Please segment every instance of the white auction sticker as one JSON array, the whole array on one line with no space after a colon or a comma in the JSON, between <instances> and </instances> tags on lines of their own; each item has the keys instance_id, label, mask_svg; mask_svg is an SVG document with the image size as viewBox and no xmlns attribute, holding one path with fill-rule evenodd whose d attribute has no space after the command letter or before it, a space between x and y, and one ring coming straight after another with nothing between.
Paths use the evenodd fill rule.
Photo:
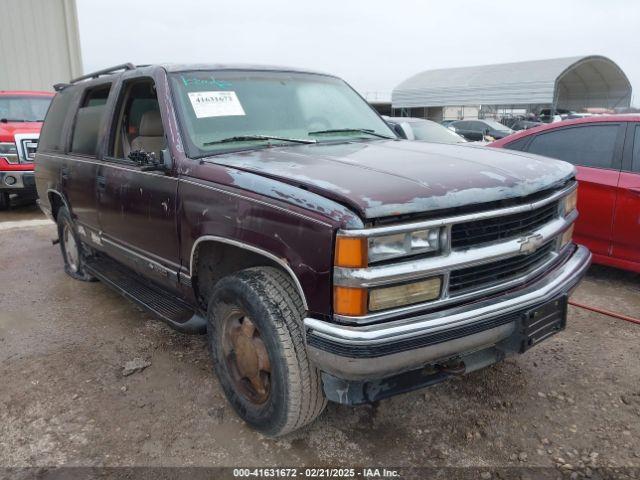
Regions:
<instances>
[{"instance_id":1,"label":"white auction sticker","mask_svg":"<svg viewBox=\"0 0 640 480\"><path fill-rule=\"evenodd\" d=\"M224 116L244 116L245 112L235 92L233 91L209 91L205 92L189 92L188 95L197 118L202 118Z\"/></svg>"}]
</instances>

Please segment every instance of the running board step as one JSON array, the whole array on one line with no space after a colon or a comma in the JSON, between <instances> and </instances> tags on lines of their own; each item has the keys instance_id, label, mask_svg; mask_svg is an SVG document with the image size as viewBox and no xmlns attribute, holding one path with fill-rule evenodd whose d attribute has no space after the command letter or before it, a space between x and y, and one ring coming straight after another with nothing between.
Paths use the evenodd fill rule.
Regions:
<instances>
[{"instance_id":1,"label":"running board step","mask_svg":"<svg viewBox=\"0 0 640 480\"><path fill-rule=\"evenodd\" d=\"M190 306L179 298L158 286L149 283L130 269L107 257L101 255L87 258L84 263L88 272L126 297L167 323L176 330L186 333L206 333L206 319L201 316Z\"/></svg>"}]
</instances>

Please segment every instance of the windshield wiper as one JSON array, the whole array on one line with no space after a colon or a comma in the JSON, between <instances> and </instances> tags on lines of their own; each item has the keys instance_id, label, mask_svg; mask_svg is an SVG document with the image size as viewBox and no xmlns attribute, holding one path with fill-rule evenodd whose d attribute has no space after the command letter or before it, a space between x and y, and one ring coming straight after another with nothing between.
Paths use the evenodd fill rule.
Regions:
<instances>
[{"instance_id":1,"label":"windshield wiper","mask_svg":"<svg viewBox=\"0 0 640 480\"><path fill-rule=\"evenodd\" d=\"M337 133L351 133L349 132L363 133L367 134L381 138L388 139L396 139L392 137L378 133L371 129L357 128L343 128L341 129L331 129L323 130L308 132L308 135L324 134Z\"/></svg>"},{"instance_id":2,"label":"windshield wiper","mask_svg":"<svg viewBox=\"0 0 640 480\"><path fill-rule=\"evenodd\" d=\"M17 122L27 122L27 120L20 119L16 119L0 118L0 123Z\"/></svg>"},{"instance_id":3,"label":"windshield wiper","mask_svg":"<svg viewBox=\"0 0 640 480\"><path fill-rule=\"evenodd\" d=\"M317 140L309 139L299 139L280 137L276 136L262 135L243 135L241 136L235 136L213 141L202 143L203 146L244 141L259 140L273 140L290 142L295 143L308 144L312 144L317 143Z\"/></svg>"}]
</instances>

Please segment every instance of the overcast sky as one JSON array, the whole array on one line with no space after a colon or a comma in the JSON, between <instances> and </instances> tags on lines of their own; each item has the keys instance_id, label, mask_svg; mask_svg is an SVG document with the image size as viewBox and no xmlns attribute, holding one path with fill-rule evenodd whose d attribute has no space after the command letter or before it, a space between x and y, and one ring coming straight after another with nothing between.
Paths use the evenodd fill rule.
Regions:
<instances>
[{"instance_id":1,"label":"overcast sky","mask_svg":"<svg viewBox=\"0 0 640 480\"><path fill-rule=\"evenodd\" d=\"M304 67L336 74L344 78L363 94L374 92L388 93L402 80L422 70L591 54L605 55L617 63L627 74L633 86L633 104L640 107L640 2L633 0L474 0L398 0L390 1L368 0L231 0L227 1L169 0L77 0L84 69L89 71L129 61L135 63L176 62L209 62L256 63Z\"/></svg>"}]
</instances>

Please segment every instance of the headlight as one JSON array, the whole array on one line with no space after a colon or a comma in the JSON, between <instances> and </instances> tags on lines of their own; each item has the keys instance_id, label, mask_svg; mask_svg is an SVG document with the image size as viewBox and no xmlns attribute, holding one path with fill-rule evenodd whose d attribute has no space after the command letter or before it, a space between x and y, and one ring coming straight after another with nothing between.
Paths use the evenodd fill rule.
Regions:
<instances>
[{"instance_id":1,"label":"headlight","mask_svg":"<svg viewBox=\"0 0 640 480\"><path fill-rule=\"evenodd\" d=\"M368 238L368 259L369 263L374 263L383 260L414 255L438 250L439 246L440 228L433 228L398 234Z\"/></svg>"},{"instance_id":2,"label":"headlight","mask_svg":"<svg viewBox=\"0 0 640 480\"><path fill-rule=\"evenodd\" d=\"M0 156L5 157L9 163L18 163L17 148L15 143L7 142L0 142Z\"/></svg>"},{"instance_id":3,"label":"headlight","mask_svg":"<svg viewBox=\"0 0 640 480\"><path fill-rule=\"evenodd\" d=\"M415 230L401 233L368 237L364 235L360 236L348 236L339 234L336 238L334 266L347 269L366 268L374 263L389 259L400 258L441 250L441 227L434 227ZM443 277L440 276L400 285L370 289L363 287L353 287L336 284L333 289L333 301L334 313L339 315L354 316L366 315L368 311L376 311L433 300L440 297Z\"/></svg>"},{"instance_id":4,"label":"headlight","mask_svg":"<svg viewBox=\"0 0 640 480\"><path fill-rule=\"evenodd\" d=\"M563 202L564 214L565 216L569 213L576 209L577 205L578 191L576 188L575 190L565 197L564 196Z\"/></svg>"},{"instance_id":5,"label":"headlight","mask_svg":"<svg viewBox=\"0 0 640 480\"><path fill-rule=\"evenodd\" d=\"M383 288L377 288L370 291L369 296L369 311L375 311L429 301L439 298L441 290L442 281L442 277L434 277L424 280L401 285Z\"/></svg>"}]
</instances>

